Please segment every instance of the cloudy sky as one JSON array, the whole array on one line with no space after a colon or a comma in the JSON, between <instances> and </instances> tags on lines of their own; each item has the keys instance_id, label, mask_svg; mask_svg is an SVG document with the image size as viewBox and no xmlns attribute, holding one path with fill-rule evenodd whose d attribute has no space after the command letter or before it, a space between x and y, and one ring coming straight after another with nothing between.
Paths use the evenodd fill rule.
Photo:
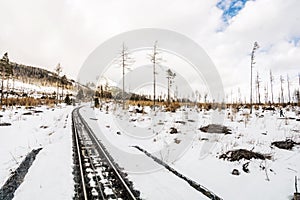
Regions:
<instances>
[{"instance_id":1,"label":"cloudy sky","mask_svg":"<svg viewBox=\"0 0 300 200\"><path fill-rule=\"evenodd\" d=\"M237 93L237 88L241 87L241 93L247 94L249 89L250 55L253 44L256 40L260 46L256 56L256 62L254 73L259 72L263 85L267 85L269 70L273 71L275 82L275 88L279 88L279 78L282 74L287 84L287 75L289 75L292 89L298 88L298 74L300 70L300 0L258 0L254 1L238 0L155 0L148 1L134 0L112 0L108 1L98 0L81 1L77 0L29 0L25 1L9 0L0 0L0 22L1 26L0 37L0 53L8 52L11 60L19 63L46 68L52 71L60 61L64 73L75 79L80 68L85 60L94 49L109 38L123 32L141 28L160 28L172 30L185 35L197 42L204 49L215 64L220 74L227 93Z\"/></svg>"}]
</instances>

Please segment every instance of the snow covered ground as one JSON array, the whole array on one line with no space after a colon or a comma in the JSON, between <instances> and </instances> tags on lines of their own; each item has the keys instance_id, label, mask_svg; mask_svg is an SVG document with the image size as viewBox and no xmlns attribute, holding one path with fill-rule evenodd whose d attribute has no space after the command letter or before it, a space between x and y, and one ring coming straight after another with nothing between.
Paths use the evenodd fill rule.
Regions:
<instances>
[{"instance_id":1,"label":"snow covered ground","mask_svg":"<svg viewBox=\"0 0 300 200\"><path fill-rule=\"evenodd\" d=\"M181 179L175 176L148 157L141 153L136 149L129 146L138 144L139 139L135 139L129 136L127 137L123 137L124 132L119 135L115 131L117 130L109 120L113 120L111 115L104 112L100 112L96 115L99 120L95 120L95 116L92 109L85 107L80 110L80 111L94 131L94 132L106 147L115 160L129 175L129 180L133 181L134 187L141 192L141 197L144 199L207 199L205 196L194 189L187 183ZM144 144L147 145L147 140L143 140ZM153 150L158 148L153 145ZM108 123L113 126L108 127ZM105 115L101 117L102 113Z\"/></svg>"},{"instance_id":2,"label":"snow covered ground","mask_svg":"<svg viewBox=\"0 0 300 200\"><path fill-rule=\"evenodd\" d=\"M74 186L72 172L72 151L71 118L71 111L73 107L63 105L58 107L52 108L45 106L38 107L28 110L23 107L10 109L4 111L0 111L0 115L3 115L1 122L11 123L11 126L1 126L0 129L0 184L2 186L13 171L18 167L20 163L31 150L41 147L43 148L39 153L36 158L25 177L24 181L16 191L14 199L26 200L41 199L72 199ZM24 113L32 113L32 115L24 115ZM41 112L33 112L36 111L43 111Z\"/></svg>"},{"instance_id":3,"label":"snow covered ground","mask_svg":"<svg viewBox=\"0 0 300 200\"><path fill-rule=\"evenodd\" d=\"M123 111L118 107L109 102L100 109L94 109L89 106L83 107L80 112L118 164L126 171L135 188L140 191L142 199L209 199L179 178L132 146L137 145L164 161L179 172L212 191L224 199L291 199L294 192L294 176L300 177L300 147L295 147L291 150L284 150L271 146L271 142L290 139L300 143L300 123L294 119L298 117L295 110L284 111L287 118L280 118L278 111L256 111L250 116L247 109L235 113L230 110L223 110L217 115L225 116L223 124L230 128L232 134L221 134L205 133L199 130L200 127L210 124L213 115L213 111L203 111L193 108L182 108L175 113L164 112L160 110L152 113L148 106L144 108L145 113L134 112L137 107L130 107L128 111ZM72 171L71 114L73 107L63 105L52 109L46 106L33 108L29 110L23 107L0 111L0 123L7 122L13 125L0 127L0 182L2 186L12 172L32 149L43 148L36 158L25 177L24 181L16 191L14 199L26 200L30 199L72 199L74 186ZM232 162L220 159L219 156L227 151L242 148L273 156L271 160L243 160ZM249 161L249 174L243 171L242 166ZM235 169L239 170L240 175L236 176L231 173ZM33 115L23 115L29 112Z\"/></svg>"},{"instance_id":4,"label":"snow covered ground","mask_svg":"<svg viewBox=\"0 0 300 200\"><path fill-rule=\"evenodd\" d=\"M225 116L223 124L230 128L232 133L227 135L201 132L198 128L211 123L212 111L202 111L186 108L173 113L158 112L154 115L145 107L147 114L128 112L123 113L118 107L108 104L108 113L105 105L102 110L87 108L83 108L81 112L95 131L98 137L106 146L115 159L129 174L129 179L133 181L136 188L142 192L142 197L146 199L207 199L203 195L175 176L132 147L134 145L140 146L166 162L178 171L212 191L224 199L291 199L295 189L294 184L295 176L300 177L300 147L295 147L291 150L284 150L270 145L273 141L292 139L296 142L300 142L300 123L294 119L298 117L295 110L285 111L287 118L279 118L279 112L257 110L251 115L247 114L249 110L240 110L237 114L228 109L220 112L220 116ZM227 151L241 148L271 155L271 160L243 160L232 162L220 159L219 156ZM249 161L249 174L243 171L242 166ZM241 175L237 176L231 174L233 169L238 169ZM171 127L176 128L178 133L170 134Z\"/></svg>"},{"instance_id":5,"label":"snow covered ground","mask_svg":"<svg viewBox=\"0 0 300 200\"><path fill-rule=\"evenodd\" d=\"M52 94L57 92L57 87L55 86L44 86L36 84L25 83L21 81L17 80L16 79L13 83L10 79L9 84L10 91L13 87L14 88L14 92L21 94L25 93L29 96L37 98L41 98L43 95L43 94L47 95ZM64 89L64 94L71 94L73 95L77 93L74 90ZM6 86L7 86L6 80L4 80L4 90L6 90ZM59 92L61 95L61 88L59 88ZM9 97L14 97L11 95L9 95Z\"/></svg>"}]
</instances>

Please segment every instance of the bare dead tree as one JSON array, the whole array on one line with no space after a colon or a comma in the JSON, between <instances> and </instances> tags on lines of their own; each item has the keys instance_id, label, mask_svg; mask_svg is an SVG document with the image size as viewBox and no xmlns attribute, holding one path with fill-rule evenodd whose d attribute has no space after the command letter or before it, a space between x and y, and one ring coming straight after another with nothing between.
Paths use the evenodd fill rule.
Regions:
<instances>
[{"instance_id":1,"label":"bare dead tree","mask_svg":"<svg viewBox=\"0 0 300 200\"><path fill-rule=\"evenodd\" d=\"M8 97L10 88L9 87L9 81L12 76L13 78L13 67L11 65L7 65L6 68L5 72L6 84L6 96L5 100L6 104L6 108L8 105Z\"/></svg>"},{"instance_id":2,"label":"bare dead tree","mask_svg":"<svg viewBox=\"0 0 300 200\"><path fill-rule=\"evenodd\" d=\"M257 93L258 103L261 104L260 91L260 85L259 74L257 71L256 81L256 85Z\"/></svg>"},{"instance_id":3,"label":"bare dead tree","mask_svg":"<svg viewBox=\"0 0 300 200\"><path fill-rule=\"evenodd\" d=\"M150 54L150 60L153 64L153 109L155 110L156 93L156 74L157 74L156 70L156 66L159 65L162 60L163 59L159 56L160 52L158 50L158 43L159 42L155 41L153 48L152 54Z\"/></svg>"},{"instance_id":4,"label":"bare dead tree","mask_svg":"<svg viewBox=\"0 0 300 200\"><path fill-rule=\"evenodd\" d=\"M204 95L204 103L206 104L207 103L207 99L208 95L206 92Z\"/></svg>"},{"instance_id":5,"label":"bare dead tree","mask_svg":"<svg viewBox=\"0 0 300 200\"><path fill-rule=\"evenodd\" d=\"M287 75L287 82L288 96L288 102L291 102L290 87L290 80L288 74Z\"/></svg>"},{"instance_id":6,"label":"bare dead tree","mask_svg":"<svg viewBox=\"0 0 300 200\"><path fill-rule=\"evenodd\" d=\"M269 103L268 102L268 85L267 83L264 87L265 100L265 104Z\"/></svg>"},{"instance_id":7,"label":"bare dead tree","mask_svg":"<svg viewBox=\"0 0 300 200\"><path fill-rule=\"evenodd\" d=\"M260 47L259 46L257 42L254 42L254 44L251 55L251 71L250 88L251 88L250 93L250 114L252 114L252 88L253 84L252 83L253 69L255 62L255 54L256 50Z\"/></svg>"},{"instance_id":8,"label":"bare dead tree","mask_svg":"<svg viewBox=\"0 0 300 200\"><path fill-rule=\"evenodd\" d=\"M174 95L177 102L178 99L178 87L176 84L175 89L175 94ZM199 102L201 98L201 95L199 92Z\"/></svg>"},{"instance_id":9,"label":"bare dead tree","mask_svg":"<svg viewBox=\"0 0 300 200\"><path fill-rule=\"evenodd\" d=\"M130 54L128 49L125 44L124 42L122 45L122 48L120 54L119 65L121 66L122 70L122 108L124 111L125 107L125 72L126 68L128 71L130 68L129 66L133 64L134 62L134 61Z\"/></svg>"},{"instance_id":10,"label":"bare dead tree","mask_svg":"<svg viewBox=\"0 0 300 200\"><path fill-rule=\"evenodd\" d=\"M273 84L274 78L272 74L272 72L270 69L270 78L271 90L271 94L272 104L274 104L273 90Z\"/></svg>"},{"instance_id":11,"label":"bare dead tree","mask_svg":"<svg viewBox=\"0 0 300 200\"><path fill-rule=\"evenodd\" d=\"M240 87L238 87L238 103L241 103L242 95L241 94Z\"/></svg>"},{"instance_id":12,"label":"bare dead tree","mask_svg":"<svg viewBox=\"0 0 300 200\"><path fill-rule=\"evenodd\" d=\"M12 74L13 72L12 81L12 91L14 94L15 86L15 77L14 70L12 67Z\"/></svg>"},{"instance_id":13,"label":"bare dead tree","mask_svg":"<svg viewBox=\"0 0 300 200\"><path fill-rule=\"evenodd\" d=\"M299 91L300 85L300 73L298 73L298 106L300 106L300 89Z\"/></svg>"},{"instance_id":14,"label":"bare dead tree","mask_svg":"<svg viewBox=\"0 0 300 200\"><path fill-rule=\"evenodd\" d=\"M174 77L175 79L176 74L171 71L171 69L169 69L165 72L167 72L167 76L166 77L168 81L168 91L167 102L169 106L170 103L170 88L173 83Z\"/></svg>"},{"instance_id":15,"label":"bare dead tree","mask_svg":"<svg viewBox=\"0 0 300 200\"><path fill-rule=\"evenodd\" d=\"M229 104L229 97L227 93L226 96L225 96L227 104Z\"/></svg>"},{"instance_id":16,"label":"bare dead tree","mask_svg":"<svg viewBox=\"0 0 300 200\"><path fill-rule=\"evenodd\" d=\"M199 91L197 90L195 91L196 99L195 97L196 100L194 101L199 102L199 95L201 95Z\"/></svg>"},{"instance_id":17,"label":"bare dead tree","mask_svg":"<svg viewBox=\"0 0 300 200\"><path fill-rule=\"evenodd\" d=\"M1 108L3 104L4 90L4 81L6 74L6 69L8 66L9 62L8 53L6 52L3 56L1 60L0 59L1 71L1 90L0 103Z\"/></svg>"},{"instance_id":18,"label":"bare dead tree","mask_svg":"<svg viewBox=\"0 0 300 200\"><path fill-rule=\"evenodd\" d=\"M59 99L58 95L59 97L59 83L60 77L59 76L62 71L62 69L60 63L58 63L55 69L56 74L57 78L57 94L56 92L57 99L56 97L57 100L57 104L59 100Z\"/></svg>"},{"instance_id":19,"label":"bare dead tree","mask_svg":"<svg viewBox=\"0 0 300 200\"><path fill-rule=\"evenodd\" d=\"M297 176L295 176L295 190L296 194L298 194L298 190L297 181Z\"/></svg>"},{"instance_id":20,"label":"bare dead tree","mask_svg":"<svg viewBox=\"0 0 300 200\"><path fill-rule=\"evenodd\" d=\"M281 88L281 103L284 103L283 88L283 84L284 80L281 74L280 78Z\"/></svg>"},{"instance_id":21,"label":"bare dead tree","mask_svg":"<svg viewBox=\"0 0 300 200\"><path fill-rule=\"evenodd\" d=\"M64 98L64 91L66 85L67 87L68 81L68 80L66 76L67 75L63 75L61 78L61 91L62 89L61 94L63 100Z\"/></svg>"}]
</instances>

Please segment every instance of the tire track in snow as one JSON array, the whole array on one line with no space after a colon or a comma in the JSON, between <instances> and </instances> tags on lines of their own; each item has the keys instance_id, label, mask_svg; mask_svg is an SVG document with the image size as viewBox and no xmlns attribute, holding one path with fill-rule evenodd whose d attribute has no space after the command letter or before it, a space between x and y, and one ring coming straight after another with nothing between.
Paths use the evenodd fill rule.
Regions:
<instances>
[{"instance_id":1,"label":"tire track in snow","mask_svg":"<svg viewBox=\"0 0 300 200\"><path fill-rule=\"evenodd\" d=\"M14 197L14 193L17 189L22 183L28 171L35 159L37 155L42 149L43 148L33 149L30 153L28 153L26 157L19 166L12 174L5 183L0 190L0 199L3 200L12 200Z\"/></svg>"},{"instance_id":2,"label":"tire track in snow","mask_svg":"<svg viewBox=\"0 0 300 200\"><path fill-rule=\"evenodd\" d=\"M133 147L144 153L149 157L153 159L154 161L163 166L168 170L178 177L182 179L188 183L189 185L209 198L213 200L223 200L211 191L206 188L198 183L192 180L180 173L163 161L154 156L142 148L138 146L131 146Z\"/></svg>"}]
</instances>

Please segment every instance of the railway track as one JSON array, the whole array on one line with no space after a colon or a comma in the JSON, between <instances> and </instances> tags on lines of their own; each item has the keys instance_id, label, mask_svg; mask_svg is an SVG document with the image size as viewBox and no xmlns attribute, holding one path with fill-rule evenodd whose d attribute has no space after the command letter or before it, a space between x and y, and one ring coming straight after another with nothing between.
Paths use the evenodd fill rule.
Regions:
<instances>
[{"instance_id":1,"label":"railway track","mask_svg":"<svg viewBox=\"0 0 300 200\"><path fill-rule=\"evenodd\" d=\"M122 172L106 150L102 143L98 140L93 132L79 113L79 108L75 108L72 113L73 148L74 162L75 195L73 199L82 199L86 200L89 199L94 200L103 199L134 200L139 199L139 191L134 190L130 181L126 178L126 174Z\"/></svg>"}]
</instances>

